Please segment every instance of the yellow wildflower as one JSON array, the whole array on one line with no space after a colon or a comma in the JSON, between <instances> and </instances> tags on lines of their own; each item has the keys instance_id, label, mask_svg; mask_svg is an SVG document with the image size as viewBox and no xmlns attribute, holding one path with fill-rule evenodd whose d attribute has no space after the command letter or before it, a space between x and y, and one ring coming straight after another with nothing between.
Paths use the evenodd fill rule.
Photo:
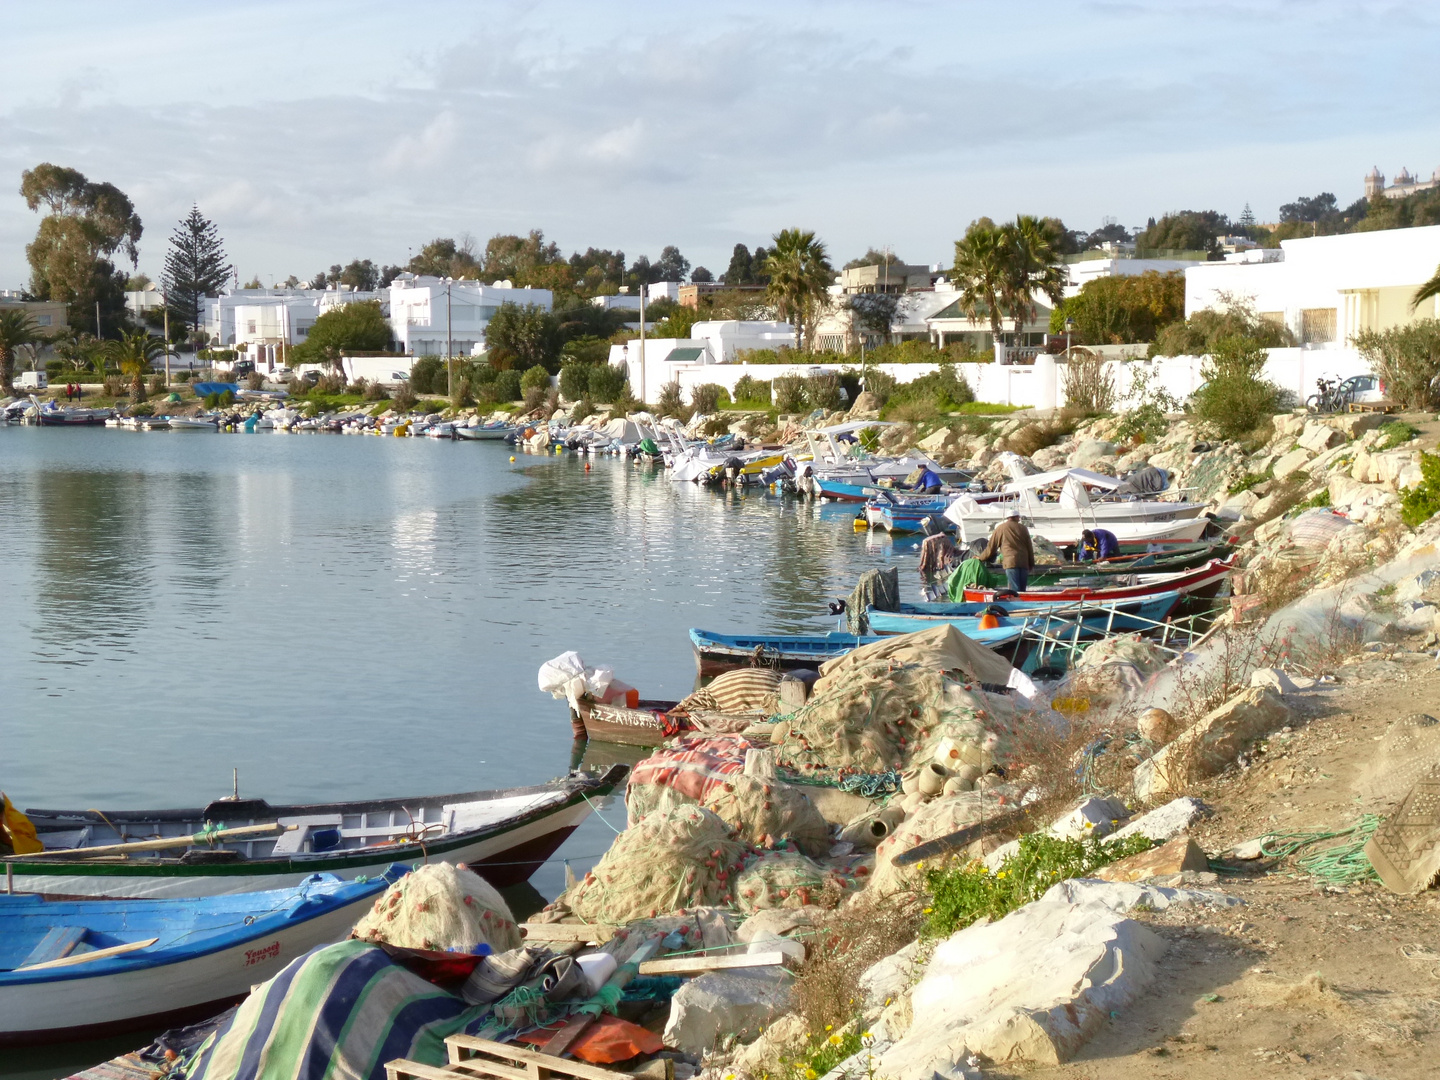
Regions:
<instances>
[{"instance_id":1,"label":"yellow wildflower","mask_svg":"<svg viewBox=\"0 0 1440 1080\"><path fill-rule=\"evenodd\" d=\"M828 1032L832 1030L833 1030L833 1025L827 1024L824 1029Z\"/></svg>"},{"instance_id":2,"label":"yellow wildflower","mask_svg":"<svg viewBox=\"0 0 1440 1080\"><path fill-rule=\"evenodd\" d=\"M832 1034L827 1041L832 1045L837 1046L841 1045L841 1036Z\"/></svg>"},{"instance_id":3,"label":"yellow wildflower","mask_svg":"<svg viewBox=\"0 0 1440 1080\"><path fill-rule=\"evenodd\" d=\"M1004 879L1007 875L1007 871L1002 870L998 871L996 875L997 879Z\"/></svg>"},{"instance_id":4,"label":"yellow wildflower","mask_svg":"<svg viewBox=\"0 0 1440 1080\"><path fill-rule=\"evenodd\" d=\"M933 912L933 908L927 907L923 909L922 913L927 915Z\"/></svg>"},{"instance_id":5,"label":"yellow wildflower","mask_svg":"<svg viewBox=\"0 0 1440 1080\"><path fill-rule=\"evenodd\" d=\"M817 1080L818 1074L813 1068L807 1068L805 1075L807 1080Z\"/></svg>"}]
</instances>

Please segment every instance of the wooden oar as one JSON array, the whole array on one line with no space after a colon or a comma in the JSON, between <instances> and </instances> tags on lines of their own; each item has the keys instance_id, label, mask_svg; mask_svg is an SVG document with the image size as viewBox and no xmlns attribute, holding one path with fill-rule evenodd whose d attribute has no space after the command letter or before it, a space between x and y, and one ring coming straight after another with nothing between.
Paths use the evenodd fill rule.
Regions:
<instances>
[{"instance_id":1,"label":"wooden oar","mask_svg":"<svg viewBox=\"0 0 1440 1080\"><path fill-rule=\"evenodd\" d=\"M112 957L147 948L157 943L159 938L151 938L78 954L74 954L46 962L14 969L20 971L30 971L73 966Z\"/></svg>"},{"instance_id":2,"label":"wooden oar","mask_svg":"<svg viewBox=\"0 0 1440 1080\"><path fill-rule=\"evenodd\" d=\"M281 833L296 827L273 823L261 825L247 826L210 832L201 832L184 836L88 847L49 850L24 855L6 856L7 860L24 861L50 857L90 857L125 854L185 847L195 844L213 844L239 838L250 838Z\"/></svg>"}]
</instances>

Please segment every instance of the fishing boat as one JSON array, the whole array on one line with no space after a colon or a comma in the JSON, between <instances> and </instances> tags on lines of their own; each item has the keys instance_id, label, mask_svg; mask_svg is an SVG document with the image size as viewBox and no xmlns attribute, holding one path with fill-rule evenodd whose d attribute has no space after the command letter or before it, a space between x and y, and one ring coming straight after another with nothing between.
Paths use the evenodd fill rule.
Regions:
<instances>
[{"instance_id":1,"label":"fishing boat","mask_svg":"<svg viewBox=\"0 0 1440 1080\"><path fill-rule=\"evenodd\" d=\"M691 628L690 635L700 676L707 677L746 666L763 666L785 671L818 667L822 663L843 655L860 646L880 640L879 635L857 635L841 631L818 635L729 635ZM966 632L974 640L1016 664L1022 631L1018 625L978 628Z\"/></svg>"},{"instance_id":2,"label":"fishing boat","mask_svg":"<svg viewBox=\"0 0 1440 1080\"><path fill-rule=\"evenodd\" d=\"M895 534L918 532L925 518L934 517L941 527L948 530L954 526L943 516L956 496L898 496L876 489L872 498L865 505L864 516L866 525L872 529L878 527Z\"/></svg>"},{"instance_id":3,"label":"fishing boat","mask_svg":"<svg viewBox=\"0 0 1440 1080\"><path fill-rule=\"evenodd\" d=\"M346 881L327 873L312 874L292 888L201 898L165 899L53 899L38 895L0 895L0 1046L91 1038L167 1023L200 1019L222 1010L313 947L342 940L377 895L409 870L397 865L366 881Z\"/></svg>"},{"instance_id":4,"label":"fishing boat","mask_svg":"<svg viewBox=\"0 0 1440 1080\"><path fill-rule=\"evenodd\" d=\"M581 701L578 711L572 711L572 723L582 726L585 738L605 742L644 747L656 746L678 733L681 727L666 714L679 703L674 701L640 699L635 706Z\"/></svg>"},{"instance_id":5,"label":"fishing boat","mask_svg":"<svg viewBox=\"0 0 1440 1080\"><path fill-rule=\"evenodd\" d=\"M1148 596L1173 590L1184 596L1199 598L1212 598L1224 584L1238 557L1232 554L1228 559L1214 559L1197 568L1175 572L1150 574L1140 573L1129 575L1136 580L1126 584L1088 584L1084 578L1065 584L1033 586L1017 593L1002 589L984 588L964 589L964 601L987 604L1003 601L1017 601L1022 603L1069 602L1099 602Z\"/></svg>"},{"instance_id":6,"label":"fishing boat","mask_svg":"<svg viewBox=\"0 0 1440 1080\"><path fill-rule=\"evenodd\" d=\"M115 415L114 410L102 408L98 409L78 408L47 408L41 407L36 414L39 425L61 427L90 426L103 426L107 420Z\"/></svg>"},{"instance_id":7,"label":"fishing boat","mask_svg":"<svg viewBox=\"0 0 1440 1080\"><path fill-rule=\"evenodd\" d=\"M45 851L6 858L7 878L20 890L77 896L192 897L291 887L318 870L349 878L382 873L396 858L424 858L466 863L498 887L526 881L591 812L591 799L608 794L625 779L626 769L618 766L598 778L579 773L548 785L369 801L273 806L263 799L227 797L199 809L135 811L121 810L26 810Z\"/></svg>"},{"instance_id":8,"label":"fishing boat","mask_svg":"<svg viewBox=\"0 0 1440 1080\"><path fill-rule=\"evenodd\" d=\"M503 440L513 435L519 430L518 426L507 424L503 423L491 423L470 427L455 427L454 432L455 436L461 439L471 441L492 441Z\"/></svg>"},{"instance_id":9,"label":"fishing boat","mask_svg":"<svg viewBox=\"0 0 1440 1080\"><path fill-rule=\"evenodd\" d=\"M871 631L883 635L909 633L947 622L974 639L981 633L981 619L997 619L1000 627L1017 624L1024 627L1037 623L1081 623L1085 631L1102 633L1144 631L1159 625L1181 599L1179 592L1170 591L1144 596L1098 603L1082 602L1035 603L999 600L984 604L948 603L903 604L893 613L868 607L865 614ZM988 609L1001 608L1005 615L997 615Z\"/></svg>"},{"instance_id":10,"label":"fishing boat","mask_svg":"<svg viewBox=\"0 0 1440 1080\"><path fill-rule=\"evenodd\" d=\"M170 417L168 424L169 430L180 431L203 431L214 432L218 430L218 417L208 416L200 416L196 417Z\"/></svg>"}]
</instances>

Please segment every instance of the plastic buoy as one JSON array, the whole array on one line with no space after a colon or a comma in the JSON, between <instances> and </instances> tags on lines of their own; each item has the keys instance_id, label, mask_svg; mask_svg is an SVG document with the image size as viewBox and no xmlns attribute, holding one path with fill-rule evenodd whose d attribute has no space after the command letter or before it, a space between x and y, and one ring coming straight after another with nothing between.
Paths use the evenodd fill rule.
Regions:
<instances>
[{"instance_id":1,"label":"plastic buoy","mask_svg":"<svg viewBox=\"0 0 1440 1080\"><path fill-rule=\"evenodd\" d=\"M996 628L1000 625L998 617L992 612L986 612L980 618L978 625L980 629L991 629Z\"/></svg>"},{"instance_id":2,"label":"plastic buoy","mask_svg":"<svg viewBox=\"0 0 1440 1080\"><path fill-rule=\"evenodd\" d=\"M515 456L511 455L509 459L510 463L514 463L516 460Z\"/></svg>"},{"instance_id":3,"label":"plastic buoy","mask_svg":"<svg viewBox=\"0 0 1440 1080\"><path fill-rule=\"evenodd\" d=\"M591 462L587 461L584 466L584 471L588 472L592 469Z\"/></svg>"}]
</instances>

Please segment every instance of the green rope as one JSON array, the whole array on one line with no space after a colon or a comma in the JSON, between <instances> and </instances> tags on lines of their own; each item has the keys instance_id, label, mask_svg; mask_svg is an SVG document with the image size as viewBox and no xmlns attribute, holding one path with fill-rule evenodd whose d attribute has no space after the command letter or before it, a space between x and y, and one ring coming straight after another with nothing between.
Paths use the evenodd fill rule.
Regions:
<instances>
[{"instance_id":1,"label":"green rope","mask_svg":"<svg viewBox=\"0 0 1440 1080\"><path fill-rule=\"evenodd\" d=\"M1348 842L1313 852L1296 859L1297 867L1315 877L1333 884L1350 884L1365 880L1380 880L1363 851L1364 846L1377 830L1382 820L1378 815L1365 814L1350 828L1334 831L1271 833L1261 838L1260 849L1262 856L1278 860L1287 858L1312 845L1329 840L1349 838Z\"/></svg>"}]
</instances>

